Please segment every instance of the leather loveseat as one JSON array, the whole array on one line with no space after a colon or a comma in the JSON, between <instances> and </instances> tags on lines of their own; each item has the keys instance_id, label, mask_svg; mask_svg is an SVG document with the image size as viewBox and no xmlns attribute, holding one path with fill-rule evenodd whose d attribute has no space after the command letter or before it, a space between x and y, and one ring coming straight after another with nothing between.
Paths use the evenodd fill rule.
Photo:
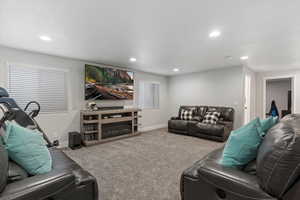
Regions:
<instances>
[{"instance_id":1,"label":"leather loveseat","mask_svg":"<svg viewBox=\"0 0 300 200\"><path fill-rule=\"evenodd\" d=\"M204 106L180 106L179 111L177 117L172 117L168 122L168 132L192 136L209 139L222 142L226 141L229 135L233 128L234 118L234 109L229 107ZM221 115L217 124L210 124L202 123L205 113L209 111L217 111L221 113ZM180 114L183 109L190 109L194 110L194 116L192 120L184 120L180 119Z\"/></svg>"},{"instance_id":2,"label":"leather loveseat","mask_svg":"<svg viewBox=\"0 0 300 200\"><path fill-rule=\"evenodd\" d=\"M28 176L25 170L12 161L9 161L8 166L8 172L9 176L8 183L0 195L0 200L98 200L98 188L96 179L63 153L61 150L53 147L49 149L52 157L53 163L52 171L45 174L33 176ZM1 164L3 164L4 160L0 160Z\"/></svg>"},{"instance_id":3,"label":"leather loveseat","mask_svg":"<svg viewBox=\"0 0 300 200\"><path fill-rule=\"evenodd\" d=\"M182 200L255 200L296 200L300 199L300 171L299 167L300 161L300 115L290 115L282 119L279 123L269 130L262 143L259 148L256 161L252 161L242 169L231 168L222 166L218 163L222 155L222 148L214 151L183 172L181 179L181 188Z\"/></svg>"}]
</instances>

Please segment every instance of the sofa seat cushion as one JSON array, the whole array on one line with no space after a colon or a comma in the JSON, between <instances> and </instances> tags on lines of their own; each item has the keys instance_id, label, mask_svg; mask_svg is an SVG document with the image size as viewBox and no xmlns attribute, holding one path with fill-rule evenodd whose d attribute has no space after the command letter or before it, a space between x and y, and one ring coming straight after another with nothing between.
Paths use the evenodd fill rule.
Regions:
<instances>
[{"instance_id":1,"label":"sofa seat cushion","mask_svg":"<svg viewBox=\"0 0 300 200\"><path fill-rule=\"evenodd\" d=\"M12 161L9 162L8 179L8 183L12 183L13 182L22 180L28 177L29 176L25 169L24 169L20 166L14 162Z\"/></svg>"},{"instance_id":2,"label":"sofa seat cushion","mask_svg":"<svg viewBox=\"0 0 300 200\"><path fill-rule=\"evenodd\" d=\"M200 133L209 135L218 136L223 136L224 132L224 125L218 124L208 124L200 122L196 123L191 123L190 125L190 129L191 133Z\"/></svg>"},{"instance_id":3,"label":"sofa seat cushion","mask_svg":"<svg viewBox=\"0 0 300 200\"><path fill-rule=\"evenodd\" d=\"M188 129L188 122L190 121L184 120L169 120L169 128L178 130L187 131Z\"/></svg>"},{"instance_id":4,"label":"sofa seat cushion","mask_svg":"<svg viewBox=\"0 0 300 200\"><path fill-rule=\"evenodd\" d=\"M61 150L54 147L53 148L49 148L50 153L53 161L53 169L60 170L64 170L71 171L79 169L81 169L81 168L76 162L71 159L62 151Z\"/></svg>"}]
</instances>

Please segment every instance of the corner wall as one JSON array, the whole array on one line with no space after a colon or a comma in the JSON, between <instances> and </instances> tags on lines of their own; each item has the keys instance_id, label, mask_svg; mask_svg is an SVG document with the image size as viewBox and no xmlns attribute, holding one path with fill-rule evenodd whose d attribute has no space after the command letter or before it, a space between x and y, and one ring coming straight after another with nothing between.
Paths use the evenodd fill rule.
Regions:
<instances>
[{"instance_id":1,"label":"corner wall","mask_svg":"<svg viewBox=\"0 0 300 200\"><path fill-rule=\"evenodd\" d=\"M244 78L244 72L243 67L232 67L228 68L225 68L195 73L184 75L175 76L169 78L169 98L170 116L177 116L179 107L181 105L198 105L221 106L227 106L235 108L235 128L240 127L243 123L243 118Z\"/></svg>"},{"instance_id":2,"label":"corner wall","mask_svg":"<svg viewBox=\"0 0 300 200\"><path fill-rule=\"evenodd\" d=\"M62 68L68 70L67 76L68 78L68 84L69 96L68 94L69 111L50 114L40 114L37 120L40 125L51 139L52 140L59 139L62 145L60 146L66 146L68 139L68 132L73 131L79 131L80 125L80 110L84 109L86 102L84 99L84 64L94 64L83 61L47 55L9 48L0 46L0 86L7 88L7 72L6 70L7 62L38 66L41 67ZM143 130L148 130L163 127L167 125L168 115L168 82L167 77L153 74L136 71L134 75L135 83L135 88L134 101L100 101L97 103L101 106L115 106L119 105L132 106L137 106L139 82L142 80L151 81L160 83L160 109L146 109L142 111L141 128Z\"/></svg>"}]
</instances>

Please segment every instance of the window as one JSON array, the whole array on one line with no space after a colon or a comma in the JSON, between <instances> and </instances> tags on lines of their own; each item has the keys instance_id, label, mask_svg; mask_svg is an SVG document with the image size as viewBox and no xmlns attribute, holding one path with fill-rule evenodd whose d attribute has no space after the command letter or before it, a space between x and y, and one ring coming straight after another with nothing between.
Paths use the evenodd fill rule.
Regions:
<instances>
[{"instance_id":1,"label":"window","mask_svg":"<svg viewBox=\"0 0 300 200\"><path fill-rule=\"evenodd\" d=\"M139 93L139 107L143 109L159 109L159 86L161 86L157 83L147 82L140 82Z\"/></svg>"},{"instance_id":2,"label":"window","mask_svg":"<svg viewBox=\"0 0 300 200\"><path fill-rule=\"evenodd\" d=\"M66 71L58 70L59 69L40 68L24 66L20 65L13 64L9 65L8 74L8 89L11 97L15 99L19 106L24 109L26 105L29 101L36 101L40 103L41 107L41 112L47 113L56 112L63 112L68 110L67 102L66 81Z\"/></svg>"}]
</instances>

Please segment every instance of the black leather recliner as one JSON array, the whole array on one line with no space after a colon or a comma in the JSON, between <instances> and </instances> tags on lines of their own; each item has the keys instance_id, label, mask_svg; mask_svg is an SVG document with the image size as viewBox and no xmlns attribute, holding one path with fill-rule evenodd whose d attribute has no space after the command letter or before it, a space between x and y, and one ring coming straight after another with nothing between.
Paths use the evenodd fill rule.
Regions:
<instances>
[{"instance_id":1,"label":"black leather recliner","mask_svg":"<svg viewBox=\"0 0 300 200\"><path fill-rule=\"evenodd\" d=\"M52 168L51 172L44 174L32 176L29 176L24 169L14 162L8 159L7 153L1 141L0 146L0 200L98 200L98 185L95 178L67 156L60 150L55 147L50 143L45 134L44 137L48 143L49 149L52 159ZM14 120L22 126L26 127L29 125L35 125L35 121L32 121L26 113L19 108L14 99L10 98L5 89L0 88L0 104L4 104L12 108L12 112L14 112Z\"/></svg>"},{"instance_id":2,"label":"black leather recliner","mask_svg":"<svg viewBox=\"0 0 300 200\"><path fill-rule=\"evenodd\" d=\"M168 132L192 136L202 138L209 139L222 142L226 141L230 133L233 128L234 120L234 109L229 107L205 106L180 106L179 111L177 117L172 117L168 122ZM217 111L221 113L219 121L215 124L210 124L202 123L204 116L207 111ZM184 120L180 119L180 114L183 109L194 109L194 118L191 120Z\"/></svg>"},{"instance_id":3,"label":"black leather recliner","mask_svg":"<svg viewBox=\"0 0 300 200\"><path fill-rule=\"evenodd\" d=\"M0 200L98 200L98 187L96 179L94 177L84 170L76 163L68 157L60 150L56 148L51 148L50 151L52 157L53 163L53 167L51 172L45 174L32 176L7 184L4 190L0 195ZM10 161L9 165L14 166L12 165L16 164Z\"/></svg>"},{"instance_id":4,"label":"black leather recliner","mask_svg":"<svg viewBox=\"0 0 300 200\"><path fill-rule=\"evenodd\" d=\"M219 200L223 199L228 200L299 200L300 198L300 115L289 115L280 121L279 123L269 130L258 150L258 155L256 161L252 161L243 169L224 167L218 163L222 155L222 149L217 149L184 171L181 177L181 192L182 200Z\"/></svg>"}]
</instances>

